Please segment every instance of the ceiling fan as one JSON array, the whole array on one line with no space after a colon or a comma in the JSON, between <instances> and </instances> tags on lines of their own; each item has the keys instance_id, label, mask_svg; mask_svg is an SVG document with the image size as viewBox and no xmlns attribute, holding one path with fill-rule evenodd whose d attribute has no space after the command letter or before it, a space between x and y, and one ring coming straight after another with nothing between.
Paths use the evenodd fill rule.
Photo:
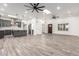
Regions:
<instances>
[{"instance_id":1,"label":"ceiling fan","mask_svg":"<svg viewBox=\"0 0 79 59\"><path fill-rule=\"evenodd\" d=\"M46 7L44 6L39 6L40 3L28 3L31 5L25 5L23 6L30 8L26 10L32 10L32 12L37 11L35 12L39 13L39 11L43 11L43 9L41 9Z\"/></svg>"}]
</instances>

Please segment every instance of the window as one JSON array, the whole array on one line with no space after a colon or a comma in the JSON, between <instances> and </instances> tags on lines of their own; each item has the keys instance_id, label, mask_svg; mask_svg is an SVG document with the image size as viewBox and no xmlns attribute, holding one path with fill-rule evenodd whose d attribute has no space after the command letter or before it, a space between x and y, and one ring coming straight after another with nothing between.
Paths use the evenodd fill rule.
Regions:
<instances>
[{"instance_id":1,"label":"window","mask_svg":"<svg viewBox=\"0 0 79 59\"><path fill-rule=\"evenodd\" d=\"M68 31L68 23L63 23L65 24L58 24L58 31Z\"/></svg>"}]
</instances>

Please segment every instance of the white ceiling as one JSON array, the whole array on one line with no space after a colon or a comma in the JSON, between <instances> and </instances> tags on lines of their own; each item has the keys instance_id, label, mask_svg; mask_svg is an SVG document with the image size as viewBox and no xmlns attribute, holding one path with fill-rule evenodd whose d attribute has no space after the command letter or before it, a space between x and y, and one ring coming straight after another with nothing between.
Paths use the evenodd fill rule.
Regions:
<instances>
[{"instance_id":1,"label":"white ceiling","mask_svg":"<svg viewBox=\"0 0 79 59\"><path fill-rule=\"evenodd\" d=\"M43 3L39 5L43 5L47 7L44 8L47 9L53 14L50 15L56 15L65 17L63 16L79 16L79 4L77 3L73 3L75 4L71 3L67 4L69 3ZM0 3L0 13L6 15L11 14L12 15L16 15L17 14L21 15L25 14L25 12L27 8L25 6L24 8L24 3L8 3L8 6L7 7L3 6L3 3ZM57 6L61 7L60 8L60 10L57 10ZM31 12L29 10L27 14L29 14L30 16ZM6 9L3 11L1 11L1 7L2 8ZM29 5L28 3L27 5Z\"/></svg>"}]
</instances>

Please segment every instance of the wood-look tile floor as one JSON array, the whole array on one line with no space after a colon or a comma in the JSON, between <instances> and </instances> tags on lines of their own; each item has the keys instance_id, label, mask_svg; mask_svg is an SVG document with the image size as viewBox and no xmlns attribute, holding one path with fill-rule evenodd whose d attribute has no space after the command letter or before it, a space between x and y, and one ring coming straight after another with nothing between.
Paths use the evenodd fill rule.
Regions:
<instances>
[{"instance_id":1,"label":"wood-look tile floor","mask_svg":"<svg viewBox=\"0 0 79 59\"><path fill-rule=\"evenodd\" d=\"M0 39L0 56L79 56L79 37L71 36L60 35L52 34L54 35L50 34L44 34L40 35L32 36L16 37L8 36L3 39Z\"/></svg>"}]
</instances>

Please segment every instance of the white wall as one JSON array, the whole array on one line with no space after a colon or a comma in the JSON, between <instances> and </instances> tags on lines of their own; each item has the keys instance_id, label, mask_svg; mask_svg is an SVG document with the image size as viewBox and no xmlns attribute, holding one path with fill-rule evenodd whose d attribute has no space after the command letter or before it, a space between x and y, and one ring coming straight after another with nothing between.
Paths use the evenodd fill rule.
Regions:
<instances>
[{"instance_id":1,"label":"white wall","mask_svg":"<svg viewBox=\"0 0 79 59\"><path fill-rule=\"evenodd\" d=\"M44 28L43 32L48 33L48 24L53 24L52 30L53 28L52 32L53 30L53 33L57 34L70 35L74 35L79 36L79 17L66 17L68 18L58 19L48 19L44 24L45 27ZM64 24L65 23L69 23L69 30L67 31L58 31L58 24Z\"/></svg>"},{"instance_id":2,"label":"white wall","mask_svg":"<svg viewBox=\"0 0 79 59\"><path fill-rule=\"evenodd\" d=\"M33 22L32 22L34 31L34 35L41 34L42 34L42 22L41 24L40 19L36 19L32 21L35 21Z\"/></svg>"},{"instance_id":3,"label":"white wall","mask_svg":"<svg viewBox=\"0 0 79 59\"><path fill-rule=\"evenodd\" d=\"M71 18L69 21L70 25L69 27L70 33L70 35L75 35L79 36L79 17L74 17L76 18Z\"/></svg>"},{"instance_id":4,"label":"white wall","mask_svg":"<svg viewBox=\"0 0 79 59\"><path fill-rule=\"evenodd\" d=\"M53 24L53 25L52 29L54 30L52 30L53 32L54 33L59 34L70 35L74 35L79 36L79 17L66 17L68 18L58 19L48 19L50 18L46 19L47 20L43 23L43 27L42 28L42 23L39 21L44 19L41 18L41 19L32 18L34 19L28 21L27 24L27 25L31 23L32 24L32 28L34 31L34 35L41 34L43 33L41 32L48 33L48 24ZM58 31L58 24L62 24L63 23L69 23L69 30L67 31ZM37 20L38 20L38 21L37 22Z\"/></svg>"},{"instance_id":5,"label":"white wall","mask_svg":"<svg viewBox=\"0 0 79 59\"><path fill-rule=\"evenodd\" d=\"M69 18L61 19L57 19L53 24L53 33L60 34L71 35L75 35L79 36L79 17L67 17ZM58 24L62 24L63 23L69 23L69 30L67 31L58 31L58 27L57 26Z\"/></svg>"},{"instance_id":6,"label":"white wall","mask_svg":"<svg viewBox=\"0 0 79 59\"><path fill-rule=\"evenodd\" d=\"M56 19L53 23L53 33L60 34L68 34L70 32L68 31L58 31L58 24L60 24L69 23L69 19Z\"/></svg>"}]
</instances>

